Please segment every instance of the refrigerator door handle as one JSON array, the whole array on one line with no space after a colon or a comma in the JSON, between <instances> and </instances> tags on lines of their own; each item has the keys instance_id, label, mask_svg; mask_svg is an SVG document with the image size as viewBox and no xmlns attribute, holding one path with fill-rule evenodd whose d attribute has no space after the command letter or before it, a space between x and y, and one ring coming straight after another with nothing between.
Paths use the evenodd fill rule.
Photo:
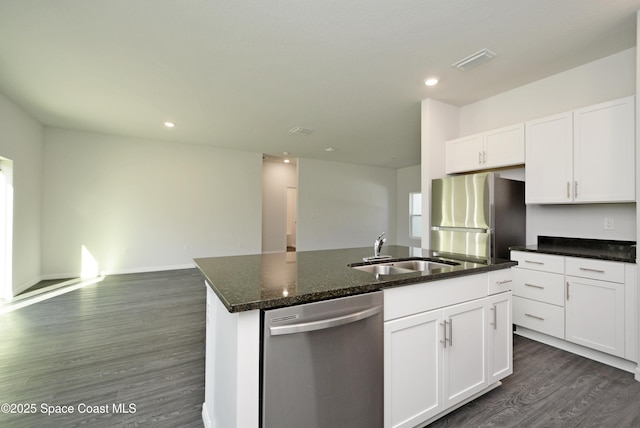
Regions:
<instances>
[{"instance_id":1,"label":"refrigerator door handle","mask_svg":"<svg viewBox=\"0 0 640 428\"><path fill-rule=\"evenodd\" d=\"M436 226L432 226L431 229L433 231L443 231L460 232L483 233L491 233L493 229L483 228L466 228L456 227Z\"/></svg>"}]
</instances>

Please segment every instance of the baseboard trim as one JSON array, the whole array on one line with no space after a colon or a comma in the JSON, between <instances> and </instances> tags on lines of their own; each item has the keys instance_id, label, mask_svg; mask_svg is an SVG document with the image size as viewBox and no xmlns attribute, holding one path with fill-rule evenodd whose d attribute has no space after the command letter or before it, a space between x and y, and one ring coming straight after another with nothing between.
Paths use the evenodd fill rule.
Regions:
<instances>
[{"instance_id":1,"label":"baseboard trim","mask_svg":"<svg viewBox=\"0 0 640 428\"><path fill-rule=\"evenodd\" d=\"M202 404L202 418L203 424L205 428L213 428L213 424L208 414L206 402Z\"/></svg>"},{"instance_id":2,"label":"baseboard trim","mask_svg":"<svg viewBox=\"0 0 640 428\"><path fill-rule=\"evenodd\" d=\"M516 326L515 334L564 350L616 368L632 373L636 375L636 380L640 380L640 370L637 363L622 358L607 354L551 336L532 330L520 326Z\"/></svg>"}]
</instances>

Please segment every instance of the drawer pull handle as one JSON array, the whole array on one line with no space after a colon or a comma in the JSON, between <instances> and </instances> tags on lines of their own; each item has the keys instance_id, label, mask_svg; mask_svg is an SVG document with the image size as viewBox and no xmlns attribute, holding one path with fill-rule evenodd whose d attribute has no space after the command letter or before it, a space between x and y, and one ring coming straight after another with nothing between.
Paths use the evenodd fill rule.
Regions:
<instances>
[{"instance_id":1,"label":"drawer pull handle","mask_svg":"<svg viewBox=\"0 0 640 428\"><path fill-rule=\"evenodd\" d=\"M541 289L543 290L545 287L537 285L526 283L523 285L534 288Z\"/></svg>"},{"instance_id":2,"label":"drawer pull handle","mask_svg":"<svg viewBox=\"0 0 640 428\"><path fill-rule=\"evenodd\" d=\"M585 268L581 267L579 269L582 271L594 272L599 273L603 273L604 275L605 271L603 270L589 268Z\"/></svg>"},{"instance_id":3,"label":"drawer pull handle","mask_svg":"<svg viewBox=\"0 0 640 428\"><path fill-rule=\"evenodd\" d=\"M528 317L536 319L542 321L544 321L544 318L533 315L526 313L525 312L525 316Z\"/></svg>"},{"instance_id":4,"label":"drawer pull handle","mask_svg":"<svg viewBox=\"0 0 640 428\"><path fill-rule=\"evenodd\" d=\"M570 298L569 288L570 284L568 280L566 283L566 300L568 301Z\"/></svg>"},{"instance_id":5,"label":"drawer pull handle","mask_svg":"<svg viewBox=\"0 0 640 428\"><path fill-rule=\"evenodd\" d=\"M501 281L496 281L497 286L498 285L502 285L513 282L513 280L503 280Z\"/></svg>"},{"instance_id":6,"label":"drawer pull handle","mask_svg":"<svg viewBox=\"0 0 640 428\"><path fill-rule=\"evenodd\" d=\"M543 262L527 260L524 260L526 264L527 263L540 265L544 265L544 263Z\"/></svg>"}]
</instances>

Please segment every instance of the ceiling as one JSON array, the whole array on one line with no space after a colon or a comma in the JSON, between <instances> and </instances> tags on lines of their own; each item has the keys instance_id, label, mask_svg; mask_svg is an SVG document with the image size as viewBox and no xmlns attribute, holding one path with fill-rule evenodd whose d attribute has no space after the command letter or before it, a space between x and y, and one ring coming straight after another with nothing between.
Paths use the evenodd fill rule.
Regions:
<instances>
[{"instance_id":1,"label":"ceiling","mask_svg":"<svg viewBox=\"0 0 640 428\"><path fill-rule=\"evenodd\" d=\"M395 168L420 164L420 101L428 97L461 106L635 46L636 11L640 8L640 0L144 0L0 0L0 91L44 125L140 138L212 145L221 148L254 151L278 157L287 151L293 156ZM498 54L491 61L465 72L452 68L451 64L485 47ZM436 75L441 83L431 88L424 85L425 78ZM308 129L311 133L289 133L293 127ZM164 121L176 122L175 129L164 128Z\"/></svg>"}]
</instances>

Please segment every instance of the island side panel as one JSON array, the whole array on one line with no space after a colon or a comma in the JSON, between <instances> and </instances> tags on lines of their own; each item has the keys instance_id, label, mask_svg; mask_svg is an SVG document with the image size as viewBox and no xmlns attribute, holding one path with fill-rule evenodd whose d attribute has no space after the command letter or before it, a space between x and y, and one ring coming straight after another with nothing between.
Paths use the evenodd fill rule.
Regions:
<instances>
[{"instance_id":1,"label":"island side panel","mask_svg":"<svg viewBox=\"0 0 640 428\"><path fill-rule=\"evenodd\" d=\"M234 313L229 313L222 303L211 289L209 285L205 283L207 291L206 352L205 363L205 399L202 412L203 424L208 428L236 427L241 428L255 428L259 426L259 368L260 324L259 310Z\"/></svg>"}]
</instances>

